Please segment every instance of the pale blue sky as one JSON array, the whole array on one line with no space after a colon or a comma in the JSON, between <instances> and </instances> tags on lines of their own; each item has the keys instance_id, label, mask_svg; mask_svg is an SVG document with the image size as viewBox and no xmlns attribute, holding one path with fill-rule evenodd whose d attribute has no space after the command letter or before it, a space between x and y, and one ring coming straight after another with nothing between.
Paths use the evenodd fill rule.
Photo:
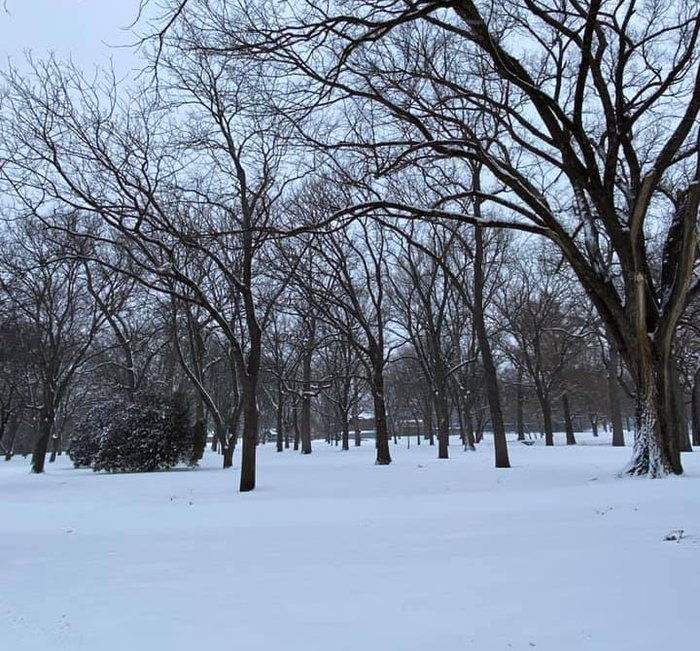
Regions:
<instances>
[{"instance_id":1,"label":"pale blue sky","mask_svg":"<svg viewBox=\"0 0 700 651\"><path fill-rule=\"evenodd\" d=\"M52 51L60 58L72 57L75 62L86 68L108 64L111 56L118 73L124 73L138 65L133 51L111 47L133 43L136 37L123 29L134 22L138 12L139 0L4 0L8 11L0 11L0 65L5 66L8 58L21 67L25 50L31 50L34 56L42 58Z\"/></svg>"}]
</instances>

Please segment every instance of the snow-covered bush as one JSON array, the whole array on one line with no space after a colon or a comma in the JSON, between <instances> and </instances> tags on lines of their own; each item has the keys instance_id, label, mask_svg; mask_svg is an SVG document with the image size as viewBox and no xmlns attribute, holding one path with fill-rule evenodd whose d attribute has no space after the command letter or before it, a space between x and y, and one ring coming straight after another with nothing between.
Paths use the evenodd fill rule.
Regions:
<instances>
[{"instance_id":1,"label":"snow-covered bush","mask_svg":"<svg viewBox=\"0 0 700 651\"><path fill-rule=\"evenodd\" d=\"M181 396L165 398L156 394L139 394L133 399L113 396L89 411L74 433L69 450L70 457L76 467L88 466L97 471L120 471L145 472L170 468L183 461L188 462L192 454L193 434L188 422L187 406Z\"/></svg>"},{"instance_id":2,"label":"snow-covered bush","mask_svg":"<svg viewBox=\"0 0 700 651\"><path fill-rule=\"evenodd\" d=\"M104 432L111 420L112 413L111 405L101 404L88 412L77 424L71 435L68 451L71 460L76 468L83 467L91 467L96 456L99 451L100 443ZM120 399L114 402L123 407Z\"/></svg>"}]
</instances>

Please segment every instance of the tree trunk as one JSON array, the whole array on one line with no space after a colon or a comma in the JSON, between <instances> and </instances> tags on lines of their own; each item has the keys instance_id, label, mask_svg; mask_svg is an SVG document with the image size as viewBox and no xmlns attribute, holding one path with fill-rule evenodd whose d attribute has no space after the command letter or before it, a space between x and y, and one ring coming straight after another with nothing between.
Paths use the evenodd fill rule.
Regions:
<instances>
[{"instance_id":1,"label":"tree trunk","mask_svg":"<svg viewBox=\"0 0 700 651\"><path fill-rule=\"evenodd\" d=\"M679 438L677 430L677 405L673 395L674 391L672 372L673 367L670 358L670 351L656 351L650 345L642 348L638 353L638 366L636 370L636 398L634 442L632 459L627 468L626 472L631 475L647 475L653 478L672 474L683 474L678 443Z\"/></svg>"},{"instance_id":2,"label":"tree trunk","mask_svg":"<svg viewBox=\"0 0 700 651\"><path fill-rule=\"evenodd\" d=\"M465 410L466 432L466 437L467 441L466 445L468 450L472 451L476 451L476 444L473 418L471 408L469 405Z\"/></svg>"},{"instance_id":3,"label":"tree trunk","mask_svg":"<svg viewBox=\"0 0 700 651\"><path fill-rule=\"evenodd\" d=\"M435 439L433 425L433 402L431 398L426 401L425 415L426 425L426 436L429 440L429 445L434 447Z\"/></svg>"},{"instance_id":4,"label":"tree trunk","mask_svg":"<svg viewBox=\"0 0 700 651\"><path fill-rule=\"evenodd\" d=\"M299 424L298 409L295 407L293 410L293 419L292 421L294 433L293 448L294 451L298 451L300 444L300 431Z\"/></svg>"},{"instance_id":5,"label":"tree trunk","mask_svg":"<svg viewBox=\"0 0 700 651\"><path fill-rule=\"evenodd\" d=\"M692 452L692 448L688 424L687 412L680 380L680 376L675 355L671 355L670 365L671 389L671 393L674 406L673 413L674 422L673 426L678 438L677 443L680 452Z\"/></svg>"},{"instance_id":6,"label":"tree trunk","mask_svg":"<svg viewBox=\"0 0 700 651\"><path fill-rule=\"evenodd\" d=\"M596 414L589 414L589 418L591 426L592 431L592 435L593 437L597 437L599 436L598 431L598 415Z\"/></svg>"},{"instance_id":7,"label":"tree trunk","mask_svg":"<svg viewBox=\"0 0 700 651\"><path fill-rule=\"evenodd\" d=\"M449 442L449 409L446 400L443 395L438 395L435 401L435 410L438 428L438 459L449 459L449 454L448 450Z\"/></svg>"},{"instance_id":8,"label":"tree trunk","mask_svg":"<svg viewBox=\"0 0 700 651\"><path fill-rule=\"evenodd\" d=\"M233 467L233 457L235 449L231 441L225 446L221 446L221 449L223 461L223 469L227 469Z\"/></svg>"},{"instance_id":9,"label":"tree trunk","mask_svg":"<svg viewBox=\"0 0 700 651\"><path fill-rule=\"evenodd\" d=\"M474 288L473 317L476 334L483 365L484 381L493 433L496 468L510 468L504 422L501 407L496 367L492 356L491 345L485 324L483 290L484 292L484 256L483 233L481 227L475 226ZM474 191L480 191L478 171L474 176ZM480 201L475 201L475 216L480 217Z\"/></svg>"},{"instance_id":10,"label":"tree trunk","mask_svg":"<svg viewBox=\"0 0 700 651\"><path fill-rule=\"evenodd\" d=\"M391 463L386 415L386 408L384 396L384 383L382 369L376 369L372 381L372 390L374 406L376 446L376 465L387 465Z\"/></svg>"},{"instance_id":11,"label":"tree trunk","mask_svg":"<svg viewBox=\"0 0 700 651\"><path fill-rule=\"evenodd\" d=\"M693 380L692 397L692 444L695 446L700 446L700 366L697 367Z\"/></svg>"},{"instance_id":12,"label":"tree trunk","mask_svg":"<svg viewBox=\"0 0 700 651\"><path fill-rule=\"evenodd\" d=\"M343 418L342 427L342 450L345 451L349 450L349 427L347 415Z\"/></svg>"},{"instance_id":13,"label":"tree trunk","mask_svg":"<svg viewBox=\"0 0 700 651\"><path fill-rule=\"evenodd\" d=\"M283 409L284 411L283 402L283 394L281 380L278 384L277 398L276 423L277 430L276 437L276 448L277 452L283 452L284 448L284 426Z\"/></svg>"},{"instance_id":14,"label":"tree trunk","mask_svg":"<svg viewBox=\"0 0 700 651\"><path fill-rule=\"evenodd\" d=\"M242 398L244 402L243 407L243 423L241 464L240 491L245 492L253 490L256 484L256 452L258 432L258 413L256 387L257 383L257 377L248 377Z\"/></svg>"},{"instance_id":15,"label":"tree trunk","mask_svg":"<svg viewBox=\"0 0 700 651\"><path fill-rule=\"evenodd\" d=\"M554 446L553 432L552 415L551 404L548 396L543 393L538 395L539 400L542 412L543 422L543 427L545 438L545 446Z\"/></svg>"},{"instance_id":16,"label":"tree trunk","mask_svg":"<svg viewBox=\"0 0 700 651\"><path fill-rule=\"evenodd\" d=\"M49 458L49 463L54 463L56 460L60 443L58 436L52 436L51 439L52 442L51 451Z\"/></svg>"},{"instance_id":17,"label":"tree trunk","mask_svg":"<svg viewBox=\"0 0 700 651\"><path fill-rule=\"evenodd\" d=\"M517 392L516 405L516 415L517 439L519 441L525 441L524 413L524 403L525 399L523 385L523 375L524 373L522 364L518 366Z\"/></svg>"},{"instance_id":18,"label":"tree trunk","mask_svg":"<svg viewBox=\"0 0 700 651\"><path fill-rule=\"evenodd\" d=\"M575 445L576 442L571 414L568 393L564 392L562 396L562 404L565 422L566 440L566 445Z\"/></svg>"},{"instance_id":19,"label":"tree trunk","mask_svg":"<svg viewBox=\"0 0 700 651\"><path fill-rule=\"evenodd\" d=\"M459 430L460 434L460 440L464 449L466 450L467 442L463 411L459 403L459 400L457 400L455 405L458 419Z\"/></svg>"},{"instance_id":20,"label":"tree trunk","mask_svg":"<svg viewBox=\"0 0 700 651\"><path fill-rule=\"evenodd\" d=\"M610 409L610 418L612 429L612 445L616 447L621 447L625 445L624 433L620 402L620 388L617 374L619 363L619 357L617 345L610 337L609 339L608 382L608 386Z\"/></svg>"},{"instance_id":21,"label":"tree trunk","mask_svg":"<svg viewBox=\"0 0 700 651\"><path fill-rule=\"evenodd\" d=\"M301 441L301 454L311 454L312 450L311 437L311 372L312 354L311 349L304 352L303 361L303 377L302 386L301 409L300 435Z\"/></svg>"},{"instance_id":22,"label":"tree trunk","mask_svg":"<svg viewBox=\"0 0 700 651\"><path fill-rule=\"evenodd\" d=\"M44 470L46 455L54 424L54 412L52 407L49 406L41 411L39 434L34 446L31 465L33 473L42 473ZM44 402L50 404L51 400L49 399Z\"/></svg>"}]
</instances>

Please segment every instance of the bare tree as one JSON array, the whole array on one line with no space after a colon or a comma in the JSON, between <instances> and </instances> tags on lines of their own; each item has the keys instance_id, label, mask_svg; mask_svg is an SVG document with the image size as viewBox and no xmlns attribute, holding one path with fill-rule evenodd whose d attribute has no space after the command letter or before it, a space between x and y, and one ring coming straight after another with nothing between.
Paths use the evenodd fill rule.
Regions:
<instances>
[{"instance_id":1,"label":"bare tree","mask_svg":"<svg viewBox=\"0 0 700 651\"><path fill-rule=\"evenodd\" d=\"M430 256L408 242L395 252L394 272L389 276L393 286L392 299L396 306L396 319L406 331L406 336L419 362L433 399L438 429L438 458L448 458L448 448L451 419L454 374L465 362L461 359L463 334L467 327L470 316L468 307L463 302L463 294L457 291L451 277L444 272L447 259L455 260L456 256L447 254L451 248L461 246L454 232L446 230L431 229L426 235L432 240ZM461 275L462 270L455 270L454 276ZM415 232L410 239L416 241Z\"/></svg>"},{"instance_id":2,"label":"bare tree","mask_svg":"<svg viewBox=\"0 0 700 651\"><path fill-rule=\"evenodd\" d=\"M104 317L87 292L83 265L79 261L67 256L65 247L61 247L48 237L45 229L34 221L25 221L5 240L0 265L0 291L36 341L32 351L36 357L33 364L36 374L34 386L29 389L30 402L28 406L36 412L38 421L32 456L32 472L43 473L50 440L58 438L57 417L76 375L91 358L93 342Z\"/></svg>"},{"instance_id":3,"label":"bare tree","mask_svg":"<svg viewBox=\"0 0 700 651\"><path fill-rule=\"evenodd\" d=\"M586 326L565 304L567 281L559 275L549 272L542 266L545 252L540 252L540 263L528 264L512 264L513 277L501 296L499 308L513 341L511 357L521 363L533 383L541 409L546 445L553 446L553 403L557 396L561 398L567 424L567 444L575 443L571 424L569 400L565 385L566 369L580 351L586 331Z\"/></svg>"},{"instance_id":4,"label":"bare tree","mask_svg":"<svg viewBox=\"0 0 700 651\"><path fill-rule=\"evenodd\" d=\"M377 225L367 220L359 220L347 231L340 231L328 236L313 239L311 245L313 266L312 283L306 286L311 302L324 308L317 316L354 347L362 363L373 400L376 440L376 463L383 466L391 462L388 440L384 378L385 369L389 361L391 345L387 340L388 304L386 297L387 267L386 255L388 246L386 236Z\"/></svg>"},{"instance_id":5,"label":"bare tree","mask_svg":"<svg viewBox=\"0 0 700 651\"><path fill-rule=\"evenodd\" d=\"M97 259L113 272L127 274L149 288L203 308L229 344L238 380L243 431L241 491L255 487L255 452L258 430L258 392L263 328L280 287L267 282L262 258L276 214L275 205L285 186L280 170L286 143L278 119L262 110L266 99L250 68L234 58L211 60L199 56L195 31L184 25L172 34L160 61L163 83L161 96L142 89L135 96L120 95L116 86L86 79L77 69L51 61L35 65L32 77L10 72L7 78L4 179L26 207L52 226L120 250L126 263ZM52 217L56 205L77 211L82 221L69 225ZM185 123L177 123L178 111L189 111Z\"/></svg>"}]
</instances>

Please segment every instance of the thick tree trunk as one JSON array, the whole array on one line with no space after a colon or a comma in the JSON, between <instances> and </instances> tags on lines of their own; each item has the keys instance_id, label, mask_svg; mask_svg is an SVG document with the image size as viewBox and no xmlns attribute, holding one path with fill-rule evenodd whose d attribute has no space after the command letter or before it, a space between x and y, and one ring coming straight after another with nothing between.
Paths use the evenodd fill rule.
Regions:
<instances>
[{"instance_id":1,"label":"thick tree trunk","mask_svg":"<svg viewBox=\"0 0 700 651\"><path fill-rule=\"evenodd\" d=\"M42 410L40 416L40 425L37 439L34 446L31 465L33 473L42 473L44 469L48 447L53 429L54 421L54 412L52 407L48 407Z\"/></svg>"},{"instance_id":2,"label":"thick tree trunk","mask_svg":"<svg viewBox=\"0 0 700 651\"><path fill-rule=\"evenodd\" d=\"M342 450L345 451L349 450L349 426L347 416L344 416L342 424Z\"/></svg>"},{"instance_id":3,"label":"thick tree trunk","mask_svg":"<svg viewBox=\"0 0 700 651\"><path fill-rule=\"evenodd\" d=\"M678 442L679 438L677 430L677 405L673 395L674 387L670 354L664 355L652 350L643 350L638 353L639 359L636 381L636 401L633 455L626 472L631 475L647 475L653 478L672 474L682 474L682 467Z\"/></svg>"},{"instance_id":4,"label":"thick tree trunk","mask_svg":"<svg viewBox=\"0 0 700 651\"><path fill-rule=\"evenodd\" d=\"M253 490L256 484L256 452L258 433L258 422L259 416L258 412L256 387L258 378L248 378L243 394L243 422L241 468L240 485L240 491L245 492Z\"/></svg>"},{"instance_id":5,"label":"thick tree trunk","mask_svg":"<svg viewBox=\"0 0 700 651\"><path fill-rule=\"evenodd\" d=\"M569 402L568 393L564 392L562 396L562 404L565 423L566 439L566 445L575 445L576 441L574 431Z\"/></svg>"},{"instance_id":6,"label":"thick tree trunk","mask_svg":"<svg viewBox=\"0 0 700 651\"><path fill-rule=\"evenodd\" d=\"M233 457L235 449L232 443L230 442L226 446L222 446L221 449L223 461L223 469L227 469L233 467Z\"/></svg>"}]
</instances>

